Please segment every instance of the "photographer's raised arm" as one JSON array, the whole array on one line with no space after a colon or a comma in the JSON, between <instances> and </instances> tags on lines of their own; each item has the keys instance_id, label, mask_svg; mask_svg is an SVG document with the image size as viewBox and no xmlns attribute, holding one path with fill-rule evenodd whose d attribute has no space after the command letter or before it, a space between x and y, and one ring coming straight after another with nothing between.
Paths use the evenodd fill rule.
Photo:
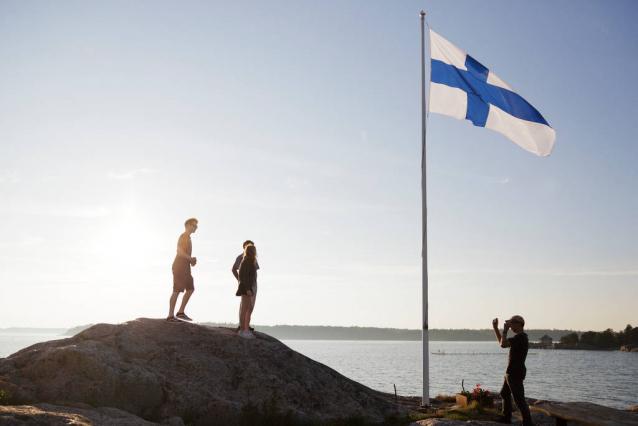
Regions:
<instances>
[{"instance_id":1,"label":"photographer's raised arm","mask_svg":"<svg viewBox=\"0 0 638 426\"><path fill-rule=\"evenodd\" d=\"M502 336L498 328L498 318L497 318L492 321L494 331L498 342L501 347L504 348L511 346L511 344L507 338L507 333L510 327L508 321L505 321L504 326L504 330Z\"/></svg>"}]
</instances>

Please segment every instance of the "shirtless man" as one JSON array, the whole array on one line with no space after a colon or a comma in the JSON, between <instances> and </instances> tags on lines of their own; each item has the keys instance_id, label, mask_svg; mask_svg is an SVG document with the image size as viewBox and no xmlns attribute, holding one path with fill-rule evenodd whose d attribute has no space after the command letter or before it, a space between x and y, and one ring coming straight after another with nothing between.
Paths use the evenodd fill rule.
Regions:
<instances>
[{"instance_id":1,"label":"shirtless man","mask_svg":"<svg viewBox=\"0 0 638 426\"><path fill-rule=\"evenodd\" d=\"M176 256L172 266L173 278L173 291L170 298L169 309L169 314L166 320L168 322L180 322L180 320L192 321L192 319L185 314L185 308L194 290L194 281L191 272L191 267L196 265L197 259L191 256L192 252L192 242L190 236L198 229L198 220L194 218L190 218L185 223L185 232L181 234L178 240ZM177 314L173 315L177 299L180 292L185 292L182 301L181 306Z\"/></svg>"}]
</instances>

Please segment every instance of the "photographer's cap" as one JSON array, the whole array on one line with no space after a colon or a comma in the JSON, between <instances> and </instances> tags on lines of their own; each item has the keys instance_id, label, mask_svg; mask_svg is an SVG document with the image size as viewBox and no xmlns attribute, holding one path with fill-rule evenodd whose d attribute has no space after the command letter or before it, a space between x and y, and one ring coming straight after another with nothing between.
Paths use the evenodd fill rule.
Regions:
<instances>
[{"instance_id":1,"label":"photographer's cap","mask_svg":"<svg viewBox=\"0 0 638 426\"><path fill-rule=\"evenodd\" d=\"M522 316L516 315L515 315L511 317L509 321L511 322L514 321L521 323L522 327L523 326L525 325L525 321Z\"/></svg>"}]
</instances>

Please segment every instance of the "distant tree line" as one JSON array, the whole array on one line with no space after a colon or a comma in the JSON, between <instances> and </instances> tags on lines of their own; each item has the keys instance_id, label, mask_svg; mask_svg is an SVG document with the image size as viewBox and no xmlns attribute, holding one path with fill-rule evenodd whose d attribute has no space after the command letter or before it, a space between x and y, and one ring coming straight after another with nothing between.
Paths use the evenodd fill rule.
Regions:
<instances>
[{"instance_id":1,"label":"distant tree line","mask_svg":"<svg viewBox=\"0 0 638 426\"><path fill-rule=\"evenodd\" d=\"M638 327L634 328L629 323L624 330L617 332L610 328L609 328L601 332L589 331L582 333L579 337L578 333L572 333L564 335L559 339L562 344L579 344L587 345L602 349L609 349L618 348L624 345L638 344Z\"/></svg>"},{"instance_id":2,"label":"distant tree line","mask_svg":"<svg viewBox=\"0 0 638 426\"><path fill-rule=\"evenodd\" d=\"M256 330L283 340L376 340L421 341L422 331L417 329L406 329L362 327L316 326L282 325L269 326L255 325ZM491 341L495 339L493 329L429 329L429 341ZM531 329L526 331L531 341L539 340L541 336L548 335L556 341L560 339L561 343L565 341L585 343L591 341L588 333L603 334L610 330L598 333L592 332L583 333L570 330L550 329ZM94 324L88 324L68 329L65 335L72 336L88 328ZM204 322L199 324L209 326L235 328L237 323ZM638 327L632 331L638 334ZM606 333L605 337L600 339L609 338Z\"/></svg>"},{"instance_id":3,"label":"distant tree line","mask_svg":"<svg viewBox=\"0 0 638 426\"><path fill-rule=\"evenodd\" d=\"M265 333L282 340L375 340L398 341L420 341L422 337L422 331L417 329L405 329L362 327L318 326L281 325L270 326L254 325L256 330ZM429 329L429 341L495 341L494 329ZM530 340L537 340L542 336L546 334L557 340L564 334L572 332L574 330L554 330L539 329L526 331ZM201 325L227 327L232 328L236 327L237 323L218 323L206 322Z\"/></svg>"}]
</instances>

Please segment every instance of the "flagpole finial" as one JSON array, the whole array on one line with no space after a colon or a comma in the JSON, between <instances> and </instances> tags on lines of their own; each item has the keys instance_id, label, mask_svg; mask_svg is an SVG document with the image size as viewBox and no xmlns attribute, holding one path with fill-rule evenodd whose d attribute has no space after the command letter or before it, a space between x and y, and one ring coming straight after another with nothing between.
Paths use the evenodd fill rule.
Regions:
<instances>
[{"instance_id":1,"label":"flagpole finial","mask_svg":"<svg viewBox=\"0 0 638 426\"><path fill-rule=\"evenodd\" d=\"M423 19L425 17L426 13L426 12L422 10L420 13L421 18Z\"/></svg>"}]
</instances>

